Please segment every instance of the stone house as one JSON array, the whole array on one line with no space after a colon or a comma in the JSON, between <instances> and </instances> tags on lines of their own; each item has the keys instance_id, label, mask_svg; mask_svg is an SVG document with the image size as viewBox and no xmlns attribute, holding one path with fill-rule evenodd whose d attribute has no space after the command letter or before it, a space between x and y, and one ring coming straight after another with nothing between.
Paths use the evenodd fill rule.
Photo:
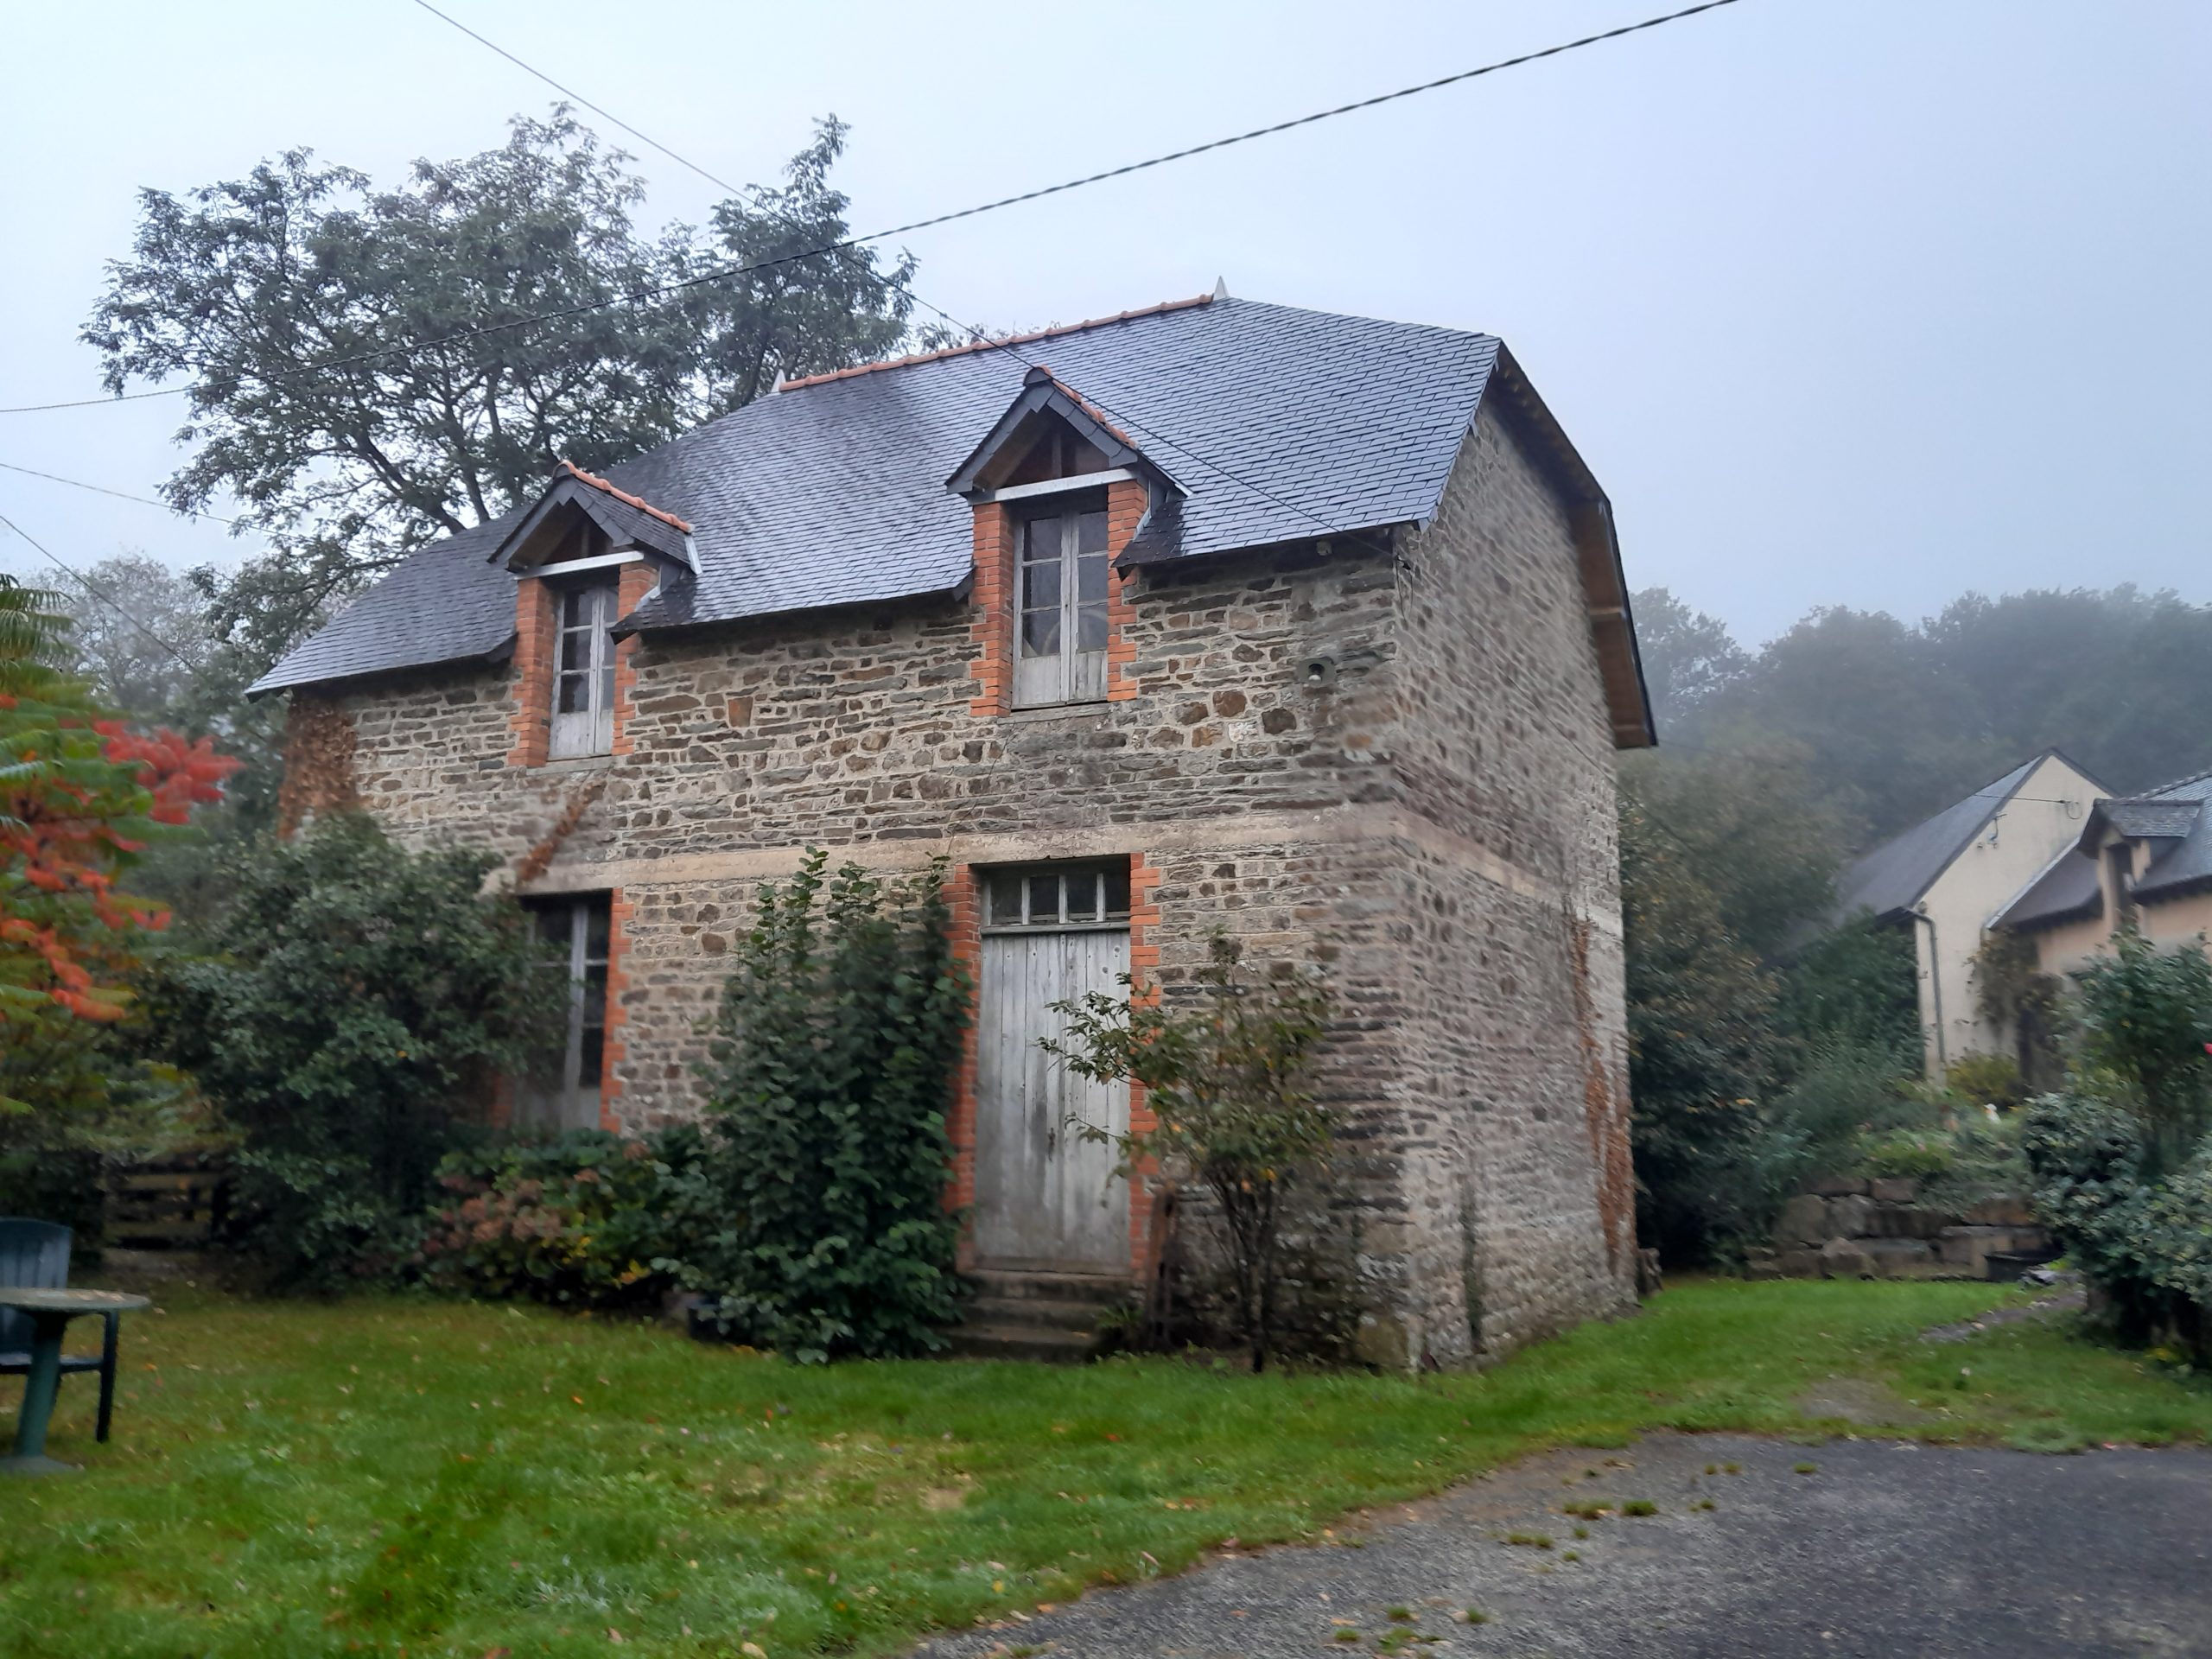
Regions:
<instances>
[{"instance_id":1,"label":"stone house","mask_svg":"<svg viewBox=\"0 0 2212 1659\"><path fill-rule=\"evenodd\" d=\"M1608 499L1497 339L1236 300L1219 293L1119 316L804 379L599 476L562 462L534 501L418 551L258 683L290 696L286 817L358 804L403 839L492 849L575 986L567 1031L550 1033L548 1071L515 1094L523 1122L641 1127L692 1113L702 1033L760 880L791 872L810 844L891 872L950 857L960 938L981 988L969 1057L954 1099L952 1196L973 1215L968 1260L1004 1290L1128 1282L1147 1265L1149 1191L1109 1184L1103 1155L1062 1133L1065 1111L1141 1121L1142 1100L1081 1096L1035 1048L1055 1001L1129 971L1171 993L1225 928L1265 957L1325 959L1342 998L1324 1086L1351 1115L1344 1176L1357 1213L1363 1351L1385 1364L1463 1362L1628 1305L1635 1280L1612 753L1653 741Z\"/></svg>"},{"instance_id":2,"label":"stone house","mask_svg":"<svg viewBox=\"0 0 2212 1659\"><path fill-rule=\"evenodd\" d=\"M2031 759L1855 861L1838 879L1837 919L1869 912L1883 925L1910 929L1913 936L1926 1075L1939 1080L1951 1064L1971 1053L2013 1054L2021 1034L1985 1016L1976 970L1979 953L2003 912L2076 841L2104 786L2060 752L2050 750Z\"/></svg>"}]
</instances>

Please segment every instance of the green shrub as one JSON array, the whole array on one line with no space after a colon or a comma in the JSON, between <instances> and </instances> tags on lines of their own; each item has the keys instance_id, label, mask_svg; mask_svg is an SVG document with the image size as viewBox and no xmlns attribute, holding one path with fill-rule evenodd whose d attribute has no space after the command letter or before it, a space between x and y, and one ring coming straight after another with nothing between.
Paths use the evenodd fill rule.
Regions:
<instances>
[{"instance_id":1,"label":"green shrub","mask_svg":"<svg viewBox=\"0 0 2212 1659\"><path fill-rule=\"evenodd\" d=\"M2098 1289L2116 1332L2126 1341L2171 1340L2212 1360L2212 1138L2201 1144L2191 1160L2168 1174L2156 1173L2152 1115L2123 1081L2105 1073L2066 1093L2044 1096L2029 1105L2023 1130L2023 1150L2037 1181L2033 1201L2053 1236Z\"/></svg>"},{"instance_id":2,"label":"green shrub","mask_svg":"<svg viewBox=\"0 0 2212 1659\"><path fill-rule=\"evenodd\" d=\"M2202 1139L2212 1128L2212 961L2200 944L2158 951L2131 927L2119 934L2113 955L2094 962L2079 974L2082 1063L2088 1071L2109 1072L2126 1081L2126 1101L2139 1116L2145 1132L2145 1150L2155 1172L2176 1168L2193 1156Z\"/></svg>"},{"instance_id":3,"label":"green shrub","mask_svg":"<svg viewBox=\"0 0 2212 1659\"><path fill-rule=\"evenodd\" d=\"M1924 1180L1948 1174L1954 1165L1952 1137L1942 1129L1899 1129L1868 1141L1857 1167L1859 1173L1878 1177L1907 1177Z\"/></svg>"},{"instance_id":4,"label":"green shrub","mask_svg":"<svg viewBox=\"0 0 2212 1659\"><path fill-rule=\"evenodd\" d=\"M682 1264L695 1254L709 1212L702 1175L705 1141L697 1128L681 1126L633 1138L599 1130L576 1130L547 1140L509 1140L448 1154L437 1172L443 1200L430 1216L418 1256L426 1280L442 1288L484 1297L523 1297L558 1305L605 1308L654 1306L675 1285Z\"/></svg>"},{"instance_id":5,"label":"green shrub","mask_svg":"<svg viewBox=\"0 0 2212 1659\"><path fill-rule=\"evenodd\" d=\"M2017 1108L2026 1099L2026 1090L2018 1064L2008 1056L1976 1052L1965 1055L1948 1066L1944 1081L1950 1090L1974 1106L1993 1106L2007 1111Z\"/></svg>"},{"instance_id":6,"label":"green shrub","mask_svg":"<svg viewBox=\"0 0 2212 1659\"><path fill-rule=\"evenodd\" d=\"M524 913L512 900L481 891L493 857L472 851L407 852L360 814L329 817L296 841L245 847L232 860L232 904L196 943L207 954L168 963L155 999L164 1045L241 1137L240 1196L255 1244L287 1280L329 1282L388 1274L415 1255L438 1162L474 1117L496 1073L518 1071L530 1058L533 1037L556 1021L557 988L535 969Z\"/></svg>"},{"instance_id":7,"label":"green shrub","mask_svg":"<svg viewBox=\"0 0 2212 1659\"><path fill-rule=\"evenodd\" d=\"M825 877L826 855L813 849L788 883L763 886L753 931L737 945L711 1062L702 1068L711 1114L708 1178L724 1223L704 1242L687 1281L716 1297L716 1319L729 1334L801 1360L913 1354L943 1345L937 1330L957 1319L955 1253L962 1218L944 1202L953 1154L945 1116L969 1013L968 978L951 954L941 861L909 886L892 890L854 864Z\"/></svg>"},{"instance_id":8,"label":"green shrub","mask_svg":"<svg viewBox=\"0 0 2212 1659\"><path fill-rule=\"evenodd\" d=\"M1993 1122L1983 1111L1963 1113L1944 1139L1948 1152L1948 1166L1923 1179L1921 1195L1926 1205L1959 1213L1986 1199L2025 1196L2034 1181L2021 1149L2022 1122L2017 1112Z\"/></svg>"},{"instance_id":9,"label":"green shrub","mask_svg":"<svg viewBox=\"0 0 2212 1659\"><path fill-rule=\"evenodd\" d=\"M1879 1044L1836 1044L1817 1052L1793 1083L1761 1111L1756 1133L1733 1164L1720 1173L1713 1202L1727 1230L1740 1241L1765 1237L1782 1204L1816 1178L1857 1170L1870 1143L1881 1144L1902 1131L1924 1132L1936 1127L1936 1113L1929 1103L1911 1092L1891 1051Z\"/></svg>"},{"instance_id":10,"label":"green shrub","mask_svg":"<svg viewBox=\"0 0 2212 1659\"><path fill-rule=\"evenodd\" d=\"M1890 1056L1893 1069L1905 1072L1919 1066L1923 1044L1914 939L1909 929L1876 921L1871 913L1861 912L1803 950L1788 962L1782 973L1782 994L1776 1010L1777 1026L1808 1052L1840 1045L1879 1051Z\"/></svg>"},{"instance_id":11,"label":"green shrub","mask_svg":"<svg viewBox=\"0 0 2212 1659\"><path fill-rule=\"evenodd\" d=\"M1092 993L1055 1007L1067 1016L1066 1040L1043 1039L1040 1046L1080 1077L1141 1087L1150 1107L1151 1126L1116 1134L1091 1123L1074 1126L1085 1139L1110 1145L1117 1154L1116 1174L1127 1179L1145 1165L1188 1172L1211 1197L1227 1242L1238 1330L1256 1371L1263 1370L1274 1344L1290 1196L1326 1166L1334 1145L1339 1115L1311 1092L1312 1068L1327 1033L1333 993L1325 979L1281 965L1256 972L1244 964L1239 942L1217 931L1187 993L1171 999L1139 999L1128 975L1116 993Z\"/></svg>"}]
</instances>

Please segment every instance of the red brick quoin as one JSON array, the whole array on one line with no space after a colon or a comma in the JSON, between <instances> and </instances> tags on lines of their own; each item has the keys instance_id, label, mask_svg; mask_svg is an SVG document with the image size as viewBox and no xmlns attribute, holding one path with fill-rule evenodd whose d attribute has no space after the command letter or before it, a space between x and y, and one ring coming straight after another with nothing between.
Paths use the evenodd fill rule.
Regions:
<instances>
[{"instance_id":1,"label":"red brick quoin","mask_svg":"<svg viewBox=\"0 0 2212 1659\"><path fill-rule=\"evenodd\" d=\"M978 994L963 1039L962 1055L954 1077L948 1116L948 1133L954 1152L945 1200L950 1208L966 1210L975 1204L980 994L982 893L976 867L961 864L948 877L945 893L951 916L949 932L953 957L965 969ZM1161 916L1155 899L1160 874L1139 855L1131 857L1130 962L1135 996L1144 999L1158 994L1151 981L1160 963L1157 933ZM1154 1166L1147 1160L1131 1179L1129 1195L1129 1260L1132 1276L1143 1284L1148 1273ZM1129 1088L1129 1122L1133 1132L1143 1132L1155 1126L1141 1084ZM970 1265L969 1249L963 1240L962 1263Z\"/></svg>"},{"instance_id":2,"label":"red brick quoin","mask_svg":"<svg viewBox=\"0 0 2212 1659\"><path fill-rule=\"evenodd\" d=\"M976 692L970 703L971 715L986 718L1010 712L1017 619L1014 613L1016 538L1013 517L1002 503L984 503L976 508L974 520L974 613L970 633L976 647L973 674ZM1107 700L1127 701L1138 694L1129 671L1135 653L1132 638L1134 574L1125 575L1109 563ZM1142 482L1126 479L1108 486L1108 547L1109 560L1119 558L1147 509L1147 490Z\"/></svg>"},{"instance_id":3,"label":"red brick quoin","mask_svg":"<svg viewBox=\"0 0 2212 1659\"><path fill-rule=\"evenodd\" d=\"M512 767L543 766L549 758L552 690L557 646L559 594L546 581L524 578L517 588L515 706L509 722L515 739L506 759ZM633 661L638 641L633 637L617 642L612 753L620 756L632 753L634 743L626 728L637 679ZM659 573L649 561L622 565L618 581L618 616L628 616L656 587Z\"/></svg>"}]
</instances>

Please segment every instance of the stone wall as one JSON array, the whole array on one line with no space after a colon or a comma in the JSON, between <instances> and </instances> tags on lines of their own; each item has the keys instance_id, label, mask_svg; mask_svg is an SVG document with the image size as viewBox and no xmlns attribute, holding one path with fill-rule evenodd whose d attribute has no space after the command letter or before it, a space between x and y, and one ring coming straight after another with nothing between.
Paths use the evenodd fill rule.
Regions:
<instances>
[{"instance_id":1,"label":"stone wall","mask_svg":"<svg viewBox=\"0 0 2212 1659\"><path fill-rule=\"evenodd\" d=\"M1479 419L1433 523L1402 543L1398 660L1402 717L1392 734L1391 765L1402 785L1408 834L1400 844L1406 899L1397 925L1410 969L1402 1055L1408 1163L1401 1178L1414 1282L1408 1343L1444 1361L1512 1348L1634 1300L1634 1245L1613 751L1566 505L1504 423L1488 412Z\"/></svg>"},{"instance_id":2,"label":"stone wall","mask_svg":"<svg viewBox=\"0 0 2212 1659\"><path fill-rule=\"evenodd\" d=\"M2049 1251L2049 1235L2021 1198L1994 1198L1959 1207L1923 1199L1917 1181L1906 1178L1828 1180L1785 1203L1778 1218L1772 1249L1751 1252L1748 1266L1752 1277L1986 1279L1992 1253Z\"/></svg>"},{"instance_id":3,"label":"stone wall","mask_svg":"<svg viewBox=\"0 0 2212 1659\"><path fill-rule=\"evenodd\" d=\"M1495 1353L1629 1300L1621 982L1609 726L1563 511L1508 434L1485 416L1434 524L1390 549L1347 540L1144 569L1120 588L1115 700L1074 709L991 713L971 602L948 599L781 617L634 641L616 755L514 765L515 668L444 668L295 698L302 730L352 734L345 788L404 840L483 846L526 876L526 893L609 891L623 923L620 1043L603 1092L609 1122L644 1127L693 1113L706 1025L760 881L792 870L810 843L882 869L1126 855L1157 874L1156 978L1172 996L1223 926L1268 957L1326 960L1343 1001L1319 1087L1349 1115L1337 1200L1357 1219L1372 1358L1400 1365Z\"/></svg>"}]
</instances>

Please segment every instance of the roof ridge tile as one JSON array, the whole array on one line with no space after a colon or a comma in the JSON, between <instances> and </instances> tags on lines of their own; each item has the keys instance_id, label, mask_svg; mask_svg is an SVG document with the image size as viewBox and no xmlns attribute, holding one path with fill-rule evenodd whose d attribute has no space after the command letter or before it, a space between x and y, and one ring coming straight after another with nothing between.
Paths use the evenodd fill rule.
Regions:
<instances>
[{"instance_id":1,"label":"roof ridge tile","mask_svg":"<svg viewBox=\"0 0 2212 1659\"><path fill-rule=\"evenodd\" d=\"M652 505L642 499L621 489L607 480L582 469L571 461L562 459L559 467L576 480L604 493L670 525L688 536L694 532L692 524L671 512Z\"/></svg>"},{"instance_id":2,"label":"roof ridge tile","mask_svg":"<svg viewBox=\"0 0 2212 1659\"><path fill-rule=\"evenodd\" d=\"M854 365L781 383L779 393L957 357L1013 347L1116 324L1212 304L1217 297L1211 292L1190 298L1164 301L1149 307L1125 310L1118 314L991 340L985 340L873 363Z\"/></svg>"}]
</instances>

